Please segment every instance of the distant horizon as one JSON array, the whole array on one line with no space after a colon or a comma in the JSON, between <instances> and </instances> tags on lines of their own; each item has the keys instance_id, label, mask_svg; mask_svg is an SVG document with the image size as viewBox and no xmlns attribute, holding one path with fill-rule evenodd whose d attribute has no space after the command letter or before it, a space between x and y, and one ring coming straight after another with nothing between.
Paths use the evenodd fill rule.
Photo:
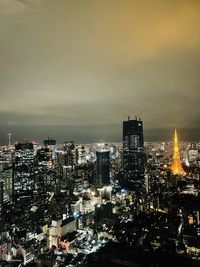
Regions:
<instances>
[{"instance_id":1,"label":"distant horizon","mask_svg":"<svg viewBox=\"0 0 200 267\"><path fill-rule=\"evenodd\" d=\"M8 144L8 134L11 133L11 141L13 144L16 140L23 143L25 140L34 141L40 143L44 140L50 138L55 139L57 143L62 143L65 141L72 140L76 143L83 143L87 144L91 143L104 142L122 142L122 123L115 123L111 124L77 125L27 125L29 126L21 125L0 125L0 144L4 145ZM145 142L161 141L172 141L173 139L174 127L168 128L161 127L159 128L146 128L144 123L144 138ZM180 142L189 141L189 142L196 141L200 140L199 135L199 128L186 128L176 127L177 129Z\"/></svg>"}]
</instances>

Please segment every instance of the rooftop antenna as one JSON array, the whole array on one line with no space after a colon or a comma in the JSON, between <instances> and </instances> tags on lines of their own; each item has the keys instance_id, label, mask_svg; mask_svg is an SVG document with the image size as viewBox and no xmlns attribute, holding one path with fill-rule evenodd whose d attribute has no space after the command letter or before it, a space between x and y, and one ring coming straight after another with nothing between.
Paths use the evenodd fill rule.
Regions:
<instances>
[{"instance_id":1,"label":"rooftop antenna","mask_svg":"<svg viewBox=\"0 0 200 267\"><path fill-rule=\"evenodd\" d=\"M128 122L130 119L130 115L128 115Z\"/></svg>"}]
</instances>

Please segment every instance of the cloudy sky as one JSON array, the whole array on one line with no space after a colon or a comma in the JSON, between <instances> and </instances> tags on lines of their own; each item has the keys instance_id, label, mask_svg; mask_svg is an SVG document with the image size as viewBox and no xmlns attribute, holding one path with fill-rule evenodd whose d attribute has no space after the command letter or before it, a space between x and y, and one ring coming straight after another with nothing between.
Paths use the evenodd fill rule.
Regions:
<instances>
[{"instance_id":1,"label":"cloudy sky","mask_svg":"<svg viewBox=\"0 0 200 267\"><path fill-rule=\"evenodd\" d=\"M154 134L156 138L158 129L163 130L175 127L187 130L191 138L199 136L200 120L200 38L199 30L200 20L200 0L194 0L25 0L0 0L0 124L1 128L0 139L9 131L18 128L28 127L34 129L38 127L72 125L82 127L100 125L113 125L120 124L129 114L133 117L140 115L144 121L146 132L155 130ZM113 135L119 135L115 127L111 128ZM108 134L103 132L102 127L101 136Z\"/></svg>"}]
</instances>

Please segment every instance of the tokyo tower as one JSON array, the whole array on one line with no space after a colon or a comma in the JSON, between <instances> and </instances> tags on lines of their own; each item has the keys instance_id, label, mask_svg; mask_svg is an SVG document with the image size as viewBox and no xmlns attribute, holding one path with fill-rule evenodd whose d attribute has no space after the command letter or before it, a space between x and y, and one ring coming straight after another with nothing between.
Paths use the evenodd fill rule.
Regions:
<instances>
[{"instance_id":1,"label":"tokyo tower","mask_svg":"<svg viewBox=\"0 0 200 267\"><path fill-rule=\"evenodd\" d=\"M173 158L173 162L171 168L172 173L175 175L184 175L186 174L182 166L180 159L179 148L179 144L177 134L177 132L175 128L174 139L174 147Z\"/></svg>"}]
</instances>

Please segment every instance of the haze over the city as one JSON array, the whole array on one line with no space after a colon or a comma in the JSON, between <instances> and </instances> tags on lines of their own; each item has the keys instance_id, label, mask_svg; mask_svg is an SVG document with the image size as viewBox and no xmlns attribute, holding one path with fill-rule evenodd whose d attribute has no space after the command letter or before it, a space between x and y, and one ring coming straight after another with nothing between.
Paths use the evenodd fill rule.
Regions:
<instances>
[{"instance_id":1,"label":"haze over the city","mask_svg":"<svg viewBox=\"0 0 200 267\"><path fill-rule=\"evenodd\" d=\"M81 142L97 141L99 139L116 141L121 139L121 122L127 118L128 114L133 118L137 115L143 119L146 140L171 138L174 126L178 128L182 139L197 139L200 130L199 87L200 37L199 33L200 17L200 2L196 0L150 0L142 0L138 1L130 0L70 0L0 0L0 90L1 94L0 103L0 143L6 142L8 132L12 132L14 138L34 138L38 140L51 136L60 140L69 137Z\"/></svg>"}]
</instances>

